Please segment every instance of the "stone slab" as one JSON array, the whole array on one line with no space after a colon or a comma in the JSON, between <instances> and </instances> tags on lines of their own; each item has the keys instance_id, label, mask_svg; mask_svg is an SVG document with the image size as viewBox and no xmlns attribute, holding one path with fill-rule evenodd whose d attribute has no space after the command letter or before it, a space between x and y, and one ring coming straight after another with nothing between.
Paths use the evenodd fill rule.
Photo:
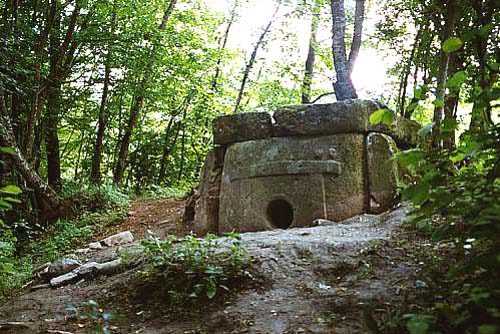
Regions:
<instances>
[{"instance_id":1,"label":"stone slab","mask_svg":"<svg viewBox=\"0 0 500 334\"><path fill-rule=\"evenodd\" d=\"M192 221L185 221L195 234L199 236L203 236L209 233L217 233L218 229L219 213L219 199L221 179L225 151L224 147L217 147L208 153L203 167L201 173L201 181L198 189L196 192L196 197L191 205L194 206L194 214L191 218L185 215L186 219L192 219Z\"/></svg>"},{"instance_id":2,"label":"stone slab","mask_svg":"<svg viewBox=\"0 0 500 334\"><path fill-rule=\"evenodd\" d=\"M369 132L378 132L387 134L394 138L399 147L405 148L417 146L418 138L417 133L420 128L418 123L395 115L395 122L391 127L382 124L372 125L369 121L370 115L384 106L376 101L356 99L327 104L312 104L289 106L283 107L274 112L272 116L265 112L228 115L217 118L214 122L214 140L216 144L224 145L251 140L263 139L273 137L321 136L326 135L353 133L365 134Z\"/></svg>"},{"instance_id":3,"label":"stone slab","mask_svg":"<svg viewBox=\"0 0 500 334\"><path fill-rule=\"evenodd\" d=\"M381 213L390 209L395 204L397 183L397 165L392 159L397 149L395 142L390 136L379 133L369 133L366 139L367 143L367 164L369 189L370 213Z\"/></svg>"},{"instance_id":4,"label":"stone slab","mask_svg":"<svg viewBox=\"0 0 500 334\"><path fill-rule=\"evenodd\" d=\"M255 113L244 113L222 116L215 119L213 123L213 127L214 143L221 145L250 140L272 137L272 126L271 115L266 112L257 112Z\"/></svg>"}]
</instances>

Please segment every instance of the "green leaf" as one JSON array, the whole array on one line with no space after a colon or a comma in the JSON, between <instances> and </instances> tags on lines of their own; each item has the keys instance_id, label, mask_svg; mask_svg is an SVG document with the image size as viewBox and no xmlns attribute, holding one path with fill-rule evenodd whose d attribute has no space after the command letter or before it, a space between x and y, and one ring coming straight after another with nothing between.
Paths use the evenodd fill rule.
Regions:
<instances>
[{"instance_id":1,"label":"green leaf","mask_svg":"<svg viewBox=\"0 0 500 334\"><path fill-rule=\"evenodd\" d=\"M411 334L427 334L429 330L429 324L427 320L417 316L415 316L410 319L407 323L407 328L410 333Z\"/></svg>"},{"instance_id":2,"label":"green leaf","mask_svg":"<svg viewBox=\"0 0 500 334\"><path fill-rule=\"evenodd\" d=\"M498 327L494 325L486 324L485 324L478 327L478 333L481 334L493 334L497 333L497 331Z\"/></svg>"},{"instance_id":3,"label":"green leaf","mask_svg":"<svg viewBox=\"0 0 500 334\"><path fill-rule=\"evenodd\" d=\"M19 204L23 202L22 201L18 199L10 197L5 197L1 199L5 201L6 201L6 202Z\"/></svg>"},{"instance_id":4,"label":"green leaf","mask_svg":"<svg viewBox=\"0 0 500 334\"><path fill-rule=\"evenodd\" d=\"M444 52L448 53L452 53L459 50L463 45L463 41L459 38L457 37L454 37L447 39L443 44L442 48Z\"/></svg>"},{"instance_id":5,"label":"green leaf","mask_svg":"<svg viewBox=\"0 0 500 334\"><path fill-rule=\"evenodd\" d=\"M443 108L445 104L443 100L441 99L437 99L433 101L433 104L438 108Z\"/></svg>"},{"instance_id":6,"label":"green leaf","mask_svg":"<svg viewBox=\"0 0 500 334\"><path fill-rule=\"evenodd\" d=\"M449 88L453 88L457 89L461 87L461 86L467 79L467 75L465 71L461 71L454 73L448 80L447 85Z\"/></svg>"},{"instance_id":7,"label":"green leaf","mask_svg":"<svg viewBox=\"0 0 500 334\"><path fill-rule=\"evenodd\" d=\"M0 198L0 210L8 210L12 209L12 205L9 203Z\"/></svg>"},{"instance_id":8,"label":"green leaf","mask_svg":"<svg viewBox=\"0 0 500 334\"><path fill-rule=\"evenodd\" d=\"M0 188L0 193L4 193L12 195L18 195L22 193L22 190L18 187L14 185L7 185L7 186Z\"/></svg>"},{"instance_id":9,"label":"green leaf","mask_svg":"<svg viewBox=\"0 0 500 334\"><path fill-rule=\"evenodd\" d=\"M454 119L451 119L447 118L442 122L441 127L442 131L446 132L450 132L453 131L458 128L458 121Z\"/></svg>"},{"instance_id":10,"label":"green leaf","mask_svg":"<svg viewBox=\"0 0 500 334\"><path fill-rule=\"evenodd\" d=\"M369 120L371 125L376 125L381 123L386 125L389 126L393 123L394 119L394 115L393 114L390 110L386 109L379 109L371 114Z\"/></svg>"},{"instance_id":11,"label":"green leaf","mask_svg":"<svg viewBox=\"0 0 500 334\"><path fill-rule=\"evenodd\" d=\"M0 147L0 153L7 154L15 154L16 152L14 148L10 147Z\"/></svg>"},{"instance_id":12,"label":"green leaf","mask_svg":"<svg viewBox=\"0 0 500 334\"><path fill-rule=\"evenodd\" d=\"M215 284L212 282L211 282L207 285L207 289L206 294L209 299L213 299L215 297L217 289Z\"/></svg>"}]
</instances>

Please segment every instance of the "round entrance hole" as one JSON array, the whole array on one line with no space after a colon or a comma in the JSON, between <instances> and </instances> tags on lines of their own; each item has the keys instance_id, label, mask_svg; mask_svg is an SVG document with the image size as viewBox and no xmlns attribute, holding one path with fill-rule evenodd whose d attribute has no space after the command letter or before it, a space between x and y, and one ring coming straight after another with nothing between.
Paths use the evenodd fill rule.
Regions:
<instances>
[{"instance_id":1,"label":"round entrance hole","mask_svg":"<svg viewBox=\"0 0 500 334\"><path fill-rule=\"evenodd\" d=\"M285 229L289 228L291 226L294 217L293 208L291 204L285 200L281 199L277 199L270 202L267 208L267 214L268 218L271 222L276 228Z\"/></svg>"}]
</instances>

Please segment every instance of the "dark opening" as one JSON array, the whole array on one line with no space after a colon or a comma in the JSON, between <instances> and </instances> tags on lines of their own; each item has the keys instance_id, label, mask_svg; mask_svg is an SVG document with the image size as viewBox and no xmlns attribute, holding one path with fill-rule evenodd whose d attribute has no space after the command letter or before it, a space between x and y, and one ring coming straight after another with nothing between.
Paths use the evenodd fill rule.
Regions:
<instances>
[{"instance_id":1,"label":"dark opening","mask_svg":"<svg viewBox=\"0 0 500 334\"><path fill-rule=\"evenodd\" d=\"M272 224L277 228L286 229L292 224L294 216L293 209L292 205L285 200L281 199L277 199L270 202L267 209L267 215Z\"/></svg>"}]
</instances>

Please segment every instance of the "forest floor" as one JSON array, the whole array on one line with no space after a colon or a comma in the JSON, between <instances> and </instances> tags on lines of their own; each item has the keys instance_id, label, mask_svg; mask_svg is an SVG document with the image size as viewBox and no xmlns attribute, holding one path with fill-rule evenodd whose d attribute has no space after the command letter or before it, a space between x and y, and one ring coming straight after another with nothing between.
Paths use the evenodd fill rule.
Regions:
<instances>
[{"instance_id":1,"label":"forest floor","mask_svg":"<svg viewBox=\"0 0 500 334\"><path fill-rule=\"evenodd\" d=\"M0 324L12 323L10 331L0 329L0 333L95 333L95 326L104 321L103 310L112 314L110 333L365 333L378 330L394 320L390 316L396 309L402 312L406 305L427 285L417 278L421 266L419 252L429 245L401 227L408 209L401 207L385 214L358 216L340 223L329 223L314 227L241 234L241 242L253 259L252 272L257 279L253 282L243 282L229 293L211 301L175 308L168 305L154 293L159 290L159 286L141 287L137 283L139 267L132 267L110 276L100 276L55 289L49 287L35 290L27 288L0 307ZM107 248L77 255L81 261L95 261L100 263L111 260L139 248L139 240L149 233L154 233L162 237L170 234L181 235L185 231L180 222L184 202L173 200L157 200L133 202L126 220L105 233L131 230L137 240L132 244ZM76 317L68 310L82 307L91 300L98 302L99 310L88 319Z\"/></svg>"}]
</instances>

